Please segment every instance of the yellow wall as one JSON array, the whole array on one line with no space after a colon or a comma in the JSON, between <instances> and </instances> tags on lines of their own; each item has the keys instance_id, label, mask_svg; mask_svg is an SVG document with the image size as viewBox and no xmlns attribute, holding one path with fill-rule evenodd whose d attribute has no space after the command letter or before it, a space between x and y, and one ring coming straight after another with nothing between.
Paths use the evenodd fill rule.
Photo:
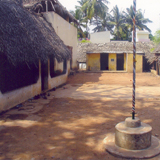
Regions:
<instances>
[{"instance_id":1,"label":"yellow wall","mask_svg":"<svg viewBox=\"0 0 160 160\"><path fill-rule=\"evenodd\" d=\"M96 54L87 54L87 58L86 56L87 60L87 70L98 71L100 70L100 54L98 53Z\"/></svg>"},{"instance_id":2,"label":"yellow wall","mask_svg":"<svg viewBox=\"0 0 160 160\"><path fill-rule=\"evenodd\" d=\"M109 57L109 62L108 60L109 64L109 70L111 71L113 71L111 70L116 71L116 67L117 63L116 65L117 61L116 54L111 54L110 52ZM111 59L114 59L114 61L111 61Z\"/></svg>"},{"instance_id":3,"label":"yellow wall","mask_svg":"<svg viewBox=\"0 0 160 160\"><path fill-rule=\"evenodd\" d=\"M137 60L136 65L136 72L140 72L138 73L142 72L143 66L143 55L136 55L136 62ZM127 67L127 72L133 72L133 54L128 54Z\"/></svg>"},{"instance_id":4,"label":"yellow wall","mask_svg":"<svg viewBox=\"0 0 160 160\"><path fill-rule=\"evenodd\" d=\"M124 71L126 71L126 60L127 56L126 58L126 53L124 53Z\"/></svg>"},{"instance_id":5,"label":"yellow wall","mask_svg":"<svg viewBox=\"0 0 160 160\"><path fill-rule=\"evenodd\" d=\"M99 71L100 69L100 54L98 53L96 54L88 54L86 55L87 59L86 64L87 62L87 70L95 71ZM124 71L131 72L133 72L133 54L124 54ZM109 70L112 71L116 71L117 67L117 61L116 54L112 53L110 53L108 58ZM137 72L141 73L143 70L143 55L136 55L136 61L137 59L136 66L136 72ZM111 59L114 59L114 61L111 61Z\"/></svg>"}]
</instances>

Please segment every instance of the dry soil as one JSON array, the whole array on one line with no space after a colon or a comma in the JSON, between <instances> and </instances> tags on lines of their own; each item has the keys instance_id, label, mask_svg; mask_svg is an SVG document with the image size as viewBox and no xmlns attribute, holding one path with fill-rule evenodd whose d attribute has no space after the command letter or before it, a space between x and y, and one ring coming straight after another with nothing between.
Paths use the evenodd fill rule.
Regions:
<instances>
[{"instance_id":1,"label":"dry soil","mask_svg":"<svg viewBox=\"0 0 160 160\"><path fill-rule=\"evenodd\" d=\"M45 99L41 98L36 100L29 100L18 106L0 115L0 160L121 160L124 158L115 157L106 152L103 146L103 140L107 133L114 133L114 128L117 123L125 120L125 118L131 116L132 98L132 74L126 73L85 73L81 72L76 74L75 76L70 76L66 85L57 88L56 91L49 91L50 95ZM137 115L141 120L143 122L151 125L153 129L152 134L160 138L160 78L149 73L136 74L136 109ZM151 160L160 160L160 156L157 156Z\"/></svg>"}]
</instances>

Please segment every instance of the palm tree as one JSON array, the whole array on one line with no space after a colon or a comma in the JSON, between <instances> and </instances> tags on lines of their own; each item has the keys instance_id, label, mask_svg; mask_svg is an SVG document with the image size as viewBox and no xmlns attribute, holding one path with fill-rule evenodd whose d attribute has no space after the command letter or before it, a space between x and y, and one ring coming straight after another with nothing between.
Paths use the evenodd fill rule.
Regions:
<instances>
[{"instance_id":1,"label":"palm tree","mask_svg":"<svg viewBox=\"0 0 160 160\"><path fill-rule=\"evenodd\" d=\"M81 16L81 21L84 23L82 24L86 23L84 24L86 25L82 26L86 28L86 31L84 32L88 33L89 27L88 26L88 20L87 13L87 9L82 10L82 6L86 3L87 0L79 0L81 1L76 1L78 2L80 6L75 6L76 9ZM86 33L86 37L88 37L88 34L87 35Z\"/></svg>"},{"instance_id":2,"label":"palm tree","mask_svg":"<svg viewBox=\"0 0 160 160\"><path fill-rule=\"evenodd\" d=\"M152 31L147 27L147 25L145 24L153 22L147 18L144 18L144 15L140 9L138 11L137 9L136 16L136 28L140 30L144 30L144 29L150 32ZM134 31L133 30L133 6L130 6L130 8L127 8L125 13L124 11L125 21L126 23L130 32Z\"/></svg>"},{"instance_id":3,"label":"palm tree","mask_svg":"<svg viewBox=\"0 0 160 160\"><path fill-rule=\"evenodd\" d=\"M110 3L109 2L108 0L86 0L86 1L84 0L85 2L82 7L82 11L86 11L86 14L89 20L90 20L94 17L97 24L97 28L99 24L98 23L99 19L98 21L99 17L101 18L105 12L106 13L108 10L108 8L106 4Z\"/></svg>"},{"instance_id":4,"label":"palm tree","mask_svg":"<svg viewBox=\"0 0 160 160\"><path fill-rule=\"evenodd\" d=\"M111 32L112 34L113 32L113 30L112 30L114 26L114 24L113 26L110 22L110 16L112 16L108 13L103 13L102 18L98 17L98 20L97 18L98 21L94 20L92 21L92 25L95 25L97 27L93 28L94 33L95 32L106 31L107 30Z\"/></svg>"},{"instance_id":5,"label":"palm tree","mask_svg":"<svg viewBox=\"0 0 160 160\"><path fill-rule=\"evenodd\" d=\"M124 22L125 20L124 21L124 17L122 13L121 11L120 13L118 6L116 5L112 10L112 12L111 10L112 15L110 19L110 25L113 25L114 26L114 30L113 34L115 38L113 39L118 40L122 40L122 38L124 34L126 31L126 26Z\"/></svg>"},{"instance_id":6,"label":"palm tree","mask_svg":"<svg viewBox=\"0 0 160 160\"><path fill-rule=\"evenodd\" d=\"M69 12L77 19L78 23L79 24L75 27L77 27L78 33L82 35L82 37L85 37L85 35L82 29L83 28L81 27L86 28L85 22L86 22L84 17L83 16L83 11L82 13L81 9L76 9L75 11L71 10Z\"/></svg>"}]
</instances>

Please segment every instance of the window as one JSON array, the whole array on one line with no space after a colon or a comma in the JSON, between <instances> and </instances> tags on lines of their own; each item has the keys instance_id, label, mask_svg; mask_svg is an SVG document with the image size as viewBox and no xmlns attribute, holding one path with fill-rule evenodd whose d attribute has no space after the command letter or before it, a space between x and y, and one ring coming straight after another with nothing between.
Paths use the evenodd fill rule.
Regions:
<instances>
[{"instance_id":1,"label":"window","mask_svg":"<svg viewBox=\"0 0 160 160\"><path fill-rule=\"evenodd\" d=\"M60 75L65 74L67 70L67 61L65 58L64 61L61 63L64 63L62 64L64 65L59 68L54 67L56 66L56 62L54 56L50 56L50 74L51 78L53 78Z\"/></svg>"},{"instance_id":2,"label":"window","mask_svg":"<svg viewBox=\"0 0 160 160\"><path fill-rule=\"evenodd\" d=\"M35 63L37 64L36 66L33 64L28 67L25 63L20 64L16 66L15 66L8 62L7 58L2 57L2 59L0 56L0 89L2 93L6 93L6 92L21 88L29 85L37 83L37 82L39 78L39 68L38 61Z\"/></svg>"}]
</instances>

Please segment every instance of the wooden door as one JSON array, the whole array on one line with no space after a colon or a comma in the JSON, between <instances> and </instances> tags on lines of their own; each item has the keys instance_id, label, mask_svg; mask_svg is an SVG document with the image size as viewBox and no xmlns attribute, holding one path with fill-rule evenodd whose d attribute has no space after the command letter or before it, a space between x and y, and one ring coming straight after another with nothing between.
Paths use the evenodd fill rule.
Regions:
<instances>
[{"instance_id":1,"label":"wooden door","mask_svg":"<svg viewBox=\"0 0 160 160\"><path fill-rule=\"evenodd\" d=\"M124 54L117 54L117 70L124 70Z\"/></svg>"},{"instance_id":2,"label":"wooden door","mask_svg":"<svg viewBox=\"0 0 160 160\"><path fill-rule=\"evenodd\" d=\"M108 70L109 66L108 68L108 53L101 53L100 56L100 64L101 70Z\"/></svg>"}]
</instances>

